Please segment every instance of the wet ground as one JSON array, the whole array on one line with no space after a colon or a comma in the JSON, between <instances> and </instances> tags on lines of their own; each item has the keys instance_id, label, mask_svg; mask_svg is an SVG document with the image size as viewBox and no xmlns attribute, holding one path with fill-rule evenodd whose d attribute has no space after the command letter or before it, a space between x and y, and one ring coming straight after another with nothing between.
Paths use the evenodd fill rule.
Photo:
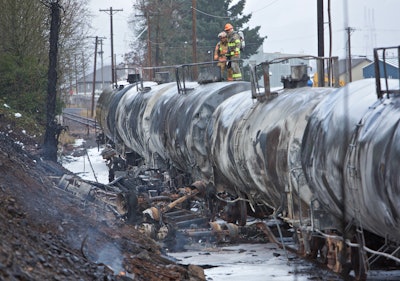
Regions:
<instances>
[{"instance_id":1,"label":"wet ground","mask_svg":"<svg viewBox=\"0 0 400 281\"><path fill-rule=\"evenodd\" d=\"M198 251L192 251L176 253L170 253L179 263L186 264L190 263L199 265L205 268L205 272L207 280L220 281L226 280L233 281L241 281L245 280L260 281L270 280L273 281L292 281L321 280L332 281L343 280L340 276L321 268L310 262L300 258L295 254L282 250L272 243L264 244L243 244L221 247L205 248Z\"/></svg>"},{"instance_id":2,"label":"wet ground","mask_svg":"<svg viewBox=\"0 0 400 281\"><path fill-rule=\"evenodd\" d=\"M192 264L198 265L204 268L207 280L222 281L228 280L233 281L240 281L248 279L253 281L266 280L279 280L283 281L296 280L300 281L311 280L323 280L330 281L343 280L340 276L320 267L314 263L301 258L289 251L285 251L273 243L261 244L253 244L219 245L219 246L201 241L193 241L192 244L184 246L185 252L168 253L177 263L185 265ZM79 157L67 157L64 161L64 166L74 172L79 173L84 178L88 180L94 181L95 177L101 182L107 183L108 179L105 175L107 172L107 168L97 148L92 148L87 150L87 154ZM84 146L84 142L78 141L76 147ZM89 158L92 166L95 167L93 172L89 166Z\"/></svg>"},{"instance_id":3,"label":"wet ground","mask_svg":"<svg viewBox=\"0 0 400 281\"><path fill-rule=\"evenodd\" d=\"M179 264L185 265L192 264L198 265L203 268L206 276L206 280L219 281L239 281L246 280L259 281L263 280L280 281L295 281L318 280L332 281L347 280L355 280L351 277L346 279L340 275L336 274L315 262L310 261L299 256L290 251L286 251L280 248L275 243L255 244L232 244L218 245L202 242L204 241L193 241L192 245L186 245L183 252L167 252L170 257ZM85 179L93 181L95 175L98 180L107 183L108 179L105 175L107 168L104 161L100 155L100 151L95 147L87 150L86 156L74 157L68 157L65 162L64 166L81 175ZM367 281L389 281L400 280L400 271L370 271ZM95 167L93 172L89 167L89 158L92 166ZM84 145L78 140L78 144Z\"/></svg>"}]
</instances>

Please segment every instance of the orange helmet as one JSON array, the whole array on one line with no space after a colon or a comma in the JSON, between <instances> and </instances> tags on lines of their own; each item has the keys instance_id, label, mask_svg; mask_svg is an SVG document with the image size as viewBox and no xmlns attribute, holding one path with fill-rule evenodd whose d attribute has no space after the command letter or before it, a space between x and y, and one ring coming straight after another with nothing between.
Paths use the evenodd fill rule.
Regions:
<instances>
[{"instance_id":1,"label":"orange helmet","mask_svg":"<svg viewBox=\"0 0 400 281\"><path fill-rule=\"evenodd\" d=\"M233 28L232 24L228 23L225 25L225 26L224 30L227 31L231 29L233 29Z\"/></svg>"}]
</instances>

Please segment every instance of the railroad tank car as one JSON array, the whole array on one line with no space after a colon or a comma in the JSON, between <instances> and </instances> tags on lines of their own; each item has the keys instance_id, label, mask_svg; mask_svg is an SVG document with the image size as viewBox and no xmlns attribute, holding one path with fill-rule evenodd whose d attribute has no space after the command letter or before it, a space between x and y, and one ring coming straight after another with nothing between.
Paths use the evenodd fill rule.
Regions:
<instances>
[{"instance_id":1,"label":"railroad tank car","mask_svg":"<svg viewBox=\"0 0 400 281\"><path fill-rule=\"evenodd\" d=\"M312 228L319 231L343 229L343 222L398 244L400 240L400 213L399 144L400 94L392 94L387 98L377 98L375 79L364 79L346 85L341 88L319 87L305 87L278 90L266 98L255 99L252 82L239 81L204 84L189 81L183 90L175 83L151 84L147 87L130 86L120 91L104 91L98 100L96 116L108 139L113 140L121 153L134 151L141 159L141 163L150 169L174 169L189 174L194 182L200 180L213 187L219 192L227 192L233 199L247 202L254 213L260 205L270 208L274 214L283 214L297 223L298 228L308 227L310 215ZM398 91L400 81L387 78L388 85ZM314 213L321 210L330 216L315 220Z\"/></svg>"},{"instance_id":2,"label":"railroad tank car","mask_svg":"<svg viewBox=\"0 0 400 281\"><path fill-rule=\"evenodd\" d=\"M96 107L96 119L99 123L105 136L106 137L116 144L123 144L123 141L115 125L115 121L119 112L118 107L122 98L128 91L136 93L140 92L139 91L139 85L131 84L118 91L113 89L109 87L104 90L98 100ZM150 87L158 84L154 82L145 82L140 88L141 91L145 91Z\"/></svg>"},{"instance_id":3,"label":"railroad tank car","mask_svg":"<svg viewBox=\"0 0 400 281\"><path fill-rule=\"evenodd\" d=\"M142 155L148 165L154 164L155 155L179 170L191 172L195 180L201 179L213 183L218 187L242 194L252 203L261 202L274 209L281 207L287 199L284 195L288 192L308 204L316 198L332 213L341 218L343 207L343 189L347 190L346 205L355 207L347 210L349 218L359 216L365 228L384 237L388 235L393 239L399 240L399 225L396 219L399 215L398 181L396 149L398 133L397 96L387 100L377 100L374 80L370 79L352 83L340 89L328 88L303 88L283 90L266 103L251 99L250 86L247 82L225 82L203 85L195 83L187 85L191 90L185 94L179 94L174 83L155 85L142 93L131 86L115 93L104 92L98 102L99 121L110 139L119 141L130 150ZM358 138L368 138L372 140L357 146Z\"/></svg>"},{"instance_id":4,"label":"railroad tank car","mask_svg":"<svg viewBox=\"0 0 400 281\"><path fill-rule=\"evenodd\" d=\"M359 223L366 229L382 237L386 237L395 241L400 242L399 206L400 202L398 165L399 153L398 124L400 119L399 96L393 94L390 99L385 98L377 100L375 82L372 78L351 83L345 87L338 89L334 95L330 95L321 101L311 115L304 136L302 155L303 167L309 184L315 196L329 211L339 217L344 214L349 218L358 218ZM398 80L389 81L390 88L398 87Z\"/></svg>"},{"instance_id":5,"label":"railroad tank car","mask_svg":"<svg viewBox=\"0 0 400 281\"><path fill-rule=\"evenodd\" d=\"M303 133L306 126L308 116L323 97L332 92L334 88L308 88L307 91L301 88L278 92L276 97L267 102L256 102L249 98L249 92L241 93L225 101L217 108L209 134L210 144L210 154L215 164L215 169L220 182L224 179L224 186L234 186L239 194L244 194L251 203L262 202L271 208L276 210L286 202L285 194L300 195L305 202L309 202L312 195L303 180L297 180L301 166L300 156ZM292 198L297 202L299 198Z\"/></svg>"},{"instance_id":6,"label":"railroad tank car","mask_svg":"<svg viewBox=\"0 0 400 281\"><path fill-rule=\"evenodd\" d=\"M211 176L211 166L208 161L205 132L212 114L217 106L224 100L239 92L250 89L250 84L246 82L228 83L217 83L200 85L196 82L186 83L186 92L178 92L175 83L170 83L145 87L139 91L134 87L130 86L120 91L104 91L99 99L96 114L107 138L114 141L122 150L135 152L143 157L145 164L155 169L171 165L182 171L190 172L195 180Z\"/></svg>"}]
</instances>

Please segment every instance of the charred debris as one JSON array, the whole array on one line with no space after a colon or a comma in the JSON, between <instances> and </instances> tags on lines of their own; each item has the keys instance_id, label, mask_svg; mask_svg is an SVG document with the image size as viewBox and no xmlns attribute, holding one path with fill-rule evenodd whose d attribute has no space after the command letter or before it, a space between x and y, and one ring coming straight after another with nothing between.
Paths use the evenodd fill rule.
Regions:
<instances>
[{"instance_id":1,"label":"charred debris","mask_svg":"<svg viewBox=\"0 0 400 281\"><path fill-rule=\"evenodd\" d=\"M264 219L272 215L272 211L264 207L256 212L250 208L246 209L244 202L237 198L232 198L227 194L218 194L211 188L200 181L190 183L186 175L174 175L175 180L166 172L133 166L127 167L125 160L120 157L114 149L108 147L101 152L109 168L109 183L105 184L84 180L74 175L66 174L62 176L58 185L62 189L77 196L81 199L101 204L112 211L117 219L131 225L147 236L161 243L164 250L173 252L196 248L200 245L211 245L231 243L255 243L274 242L284 248L283 241L290 250L298 251L290 246L295 245L293 232L290 225L281 220L274 218L265 221L260 219Z\"/></svg>"}]
</instances>

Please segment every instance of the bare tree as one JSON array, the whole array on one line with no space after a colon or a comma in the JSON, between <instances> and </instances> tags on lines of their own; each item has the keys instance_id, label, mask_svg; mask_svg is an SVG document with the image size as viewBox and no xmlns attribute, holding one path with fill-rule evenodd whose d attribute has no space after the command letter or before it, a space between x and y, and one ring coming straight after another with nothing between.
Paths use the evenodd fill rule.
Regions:
<instances>
[{"instance_id":1,"label":"bare tree","mask_svg":"<svg viewBox=\"0 0 400 281\"><path fill-rule=\"evenodd\" d=\"M70 86L75 84L76 80L83 75L83 69L87 69L90 61L87 59L93 57L93 47L91 50L92 42L88 38L90 26L89 22L90 16L87 7L87 1L81 0L62 0L61 3L63 10L61 21L59 44L59 63L58 70L60 75L59 86L60 91L69 94Z\"/></svg>"},{"instance_id":2,"label":"bare tree","mask_svg":"<svg viewBox=\"0 0 400 281\"><path fill-rule=\"evenodd\" d=\"M38 56L39 60L44 58L46 55L46 44L43 39L46 37L45 24L46 26L47 15L45 7L38 1L18 0L20 1L10 0L0 0L1 9L0 12L0 33L2 40L0 40L0 48L5 52L18 56L24 56L33 55Z\"/></svg>"},{"instance_id":3,"label":"bare tree","mask_svg":"<svg viewBox=\"0 0 400 281\"><path fill-rule=\"evenodd\" d=\"M58 95L68 82L71 86L71 80L76 80L81 73L75 70L84 68L80 63L86 60L81 59L92 55L86 53L88 43L86 39L89 28L89 14L87 8L87 0L0 0L0 86L0 98L8 102L13 107L24 112L32 114L34 118L43 124L49 124L49 118L54 122L55 115L61 108L60 100ZM57 28L57 41L49 40L54 31L55 22L48 8L54 12L55 4L59 8ZM52 22L54 29L49 29ZM51 92L51 97L45 94ZM48 75L48 81L46 77L46 71Z\"/></svg>"}]
</instances>

